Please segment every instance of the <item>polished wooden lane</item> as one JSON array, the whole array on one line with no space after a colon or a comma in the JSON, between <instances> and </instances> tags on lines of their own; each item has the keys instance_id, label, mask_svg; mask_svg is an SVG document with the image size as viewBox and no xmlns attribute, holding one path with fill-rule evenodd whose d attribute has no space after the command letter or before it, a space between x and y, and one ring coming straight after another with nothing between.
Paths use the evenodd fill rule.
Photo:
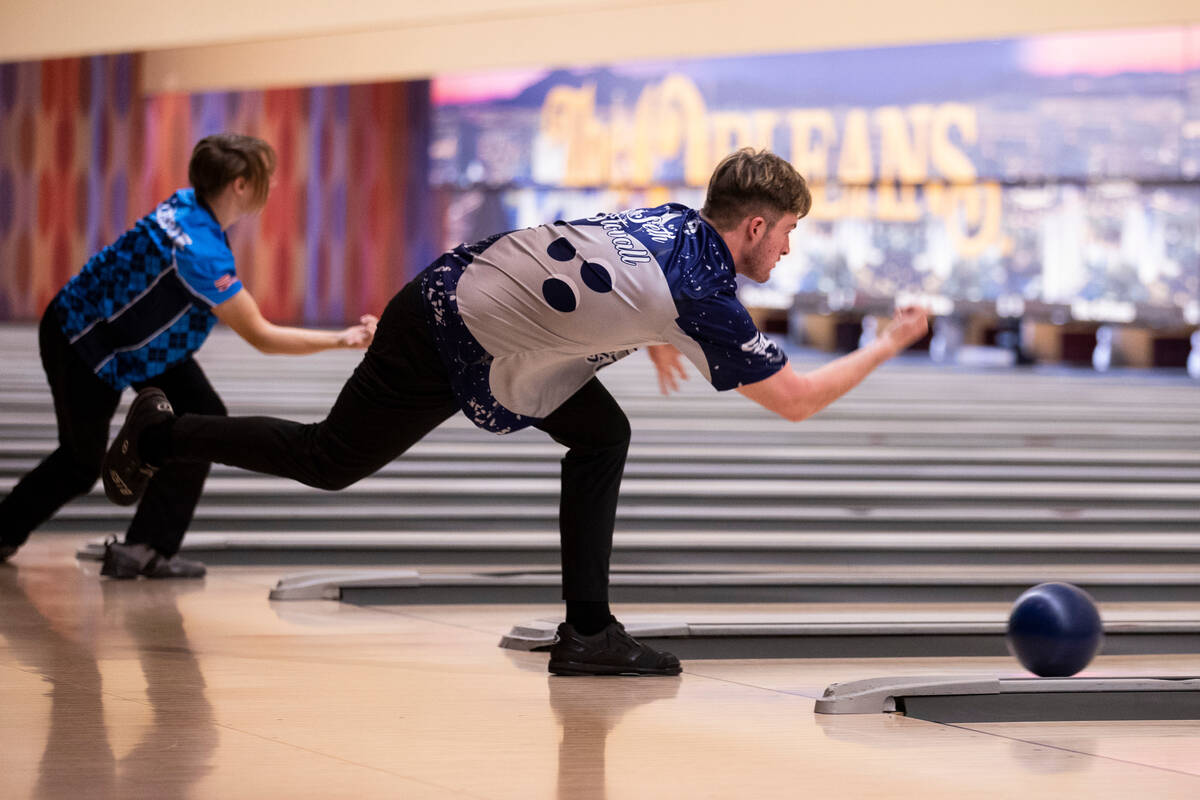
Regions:
<instances>
[{"instance_id":1,"label":"polished wooden lane","mask_svg":"<svg viewBox=\"0 0 1200 800\"><path fill-rule=\"evenodd\" d=\"M496 641L516 620L555 613L554 606L522 606L369 608L329 602L269 603L266 590L281 576L277 569L221 567L195 582L106 582L72 558L81 536L36 536L0 574L1 797L26 797L301 797L641 798L646 797L1200 797L1200 723L942 725L888 715L830 718L813 715L813 701L828 683L875 676L931 673L1016 674L1016 664L1003 658L726 661L690 661L680 679L560 679L545 674L545 654L502 651ZM1101 657L1092 674L1200 674L1197 656ZM619 611L650 614L655 608L629 605Z\"/></svg>"},{"instance_id":2,"label":"polished wooden lane","mask_svg":"<svg viewBox=\"0 0 1200 800\"><path fill-rule=\"evenodd\" d=\"M0 798L43 797L337 797L620 798L667 797L1200 797L1200 723L944 725L887 715L830 718L813 715L813 702L829 683L883 675L1016 673L1010 658L688 661L680 679L556 679L545 674L546 654L500 650L498 640L514 623L558 613L558 605L372 607L323 601L269 603L267 592L290 569L216 566L204 582L108 584L71 554L129 515L94 496L73 503L59 517L84 535L37 534L0 573ZM710 486L772 475L782 496L812 495L800 509L769 520L760 488L753 504L763 530L726 524L747 517L742 506L714 523L722 535L755 543L770 532L824 534L825 559L806 569L870 576L905 543L918 567L933 542L945 555L923 569L966 578L977 561L1015 572L1044 560L1043 534L1069 557L1076 537L1089 537L1106 523L1109 538L1125 537L1149 566L1177 572L1196 546L1195 487L1200 410L1192 383L1044 373L954 374L910 364L882 370L855 393L804 426L787 426L734 396L719 397L693 379L681 397L662 402L644 359L634 357L604 375L636 421L627 511L645 518L646 530L624 524L621 532L691 531L714 512L685 498L660 510L665 478L678 477L702 497ZM496 440L456 418L382 475L348 494L322 494L218 467L195 532L260 528L256 510L275 504L278 531L337 530L368 514L378 530L429 530L411 508L432 475L482 490L465 535L488 535L487 514L506 532L537 536L553 528L556 449L538 434ZM233 410L315 419L332 400L356 356L342 352L298 360L249 358L228 338L207 347L203 361ZM0 491L53 445L52 421L29 333L0 331L1 387ZM1097 674L1200 675L1197 656L1101 657L1090 670ZM895 499L977 495L985 487L993 501L984 508L914 508ZM487 496L498 476L539 501L528 508ZM1019 523L1022 536L1009 557L990 555L998 542ZM694 442L695 418L716 416L710 441ZM444 504L429 502L430 520L461 529ZM411 495L394 509L370 507L403 488ZM671 606L623 606L621 614L671 613ZM836 613L869 615L880 606L838 604ZM855 542L882 554L871 563L850 552ZM799 565L814 558L807 544L795 557ZM832 510L822 497L845 488Z\"/></svg>"}]
</instances>

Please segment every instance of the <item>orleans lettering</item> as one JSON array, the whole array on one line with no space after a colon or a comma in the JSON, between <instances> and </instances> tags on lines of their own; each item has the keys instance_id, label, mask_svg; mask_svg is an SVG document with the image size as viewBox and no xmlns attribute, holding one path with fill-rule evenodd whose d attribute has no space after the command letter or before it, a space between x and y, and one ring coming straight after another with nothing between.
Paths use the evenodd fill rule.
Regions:
<instances>
[{"instance_id":1,"label":"orleans lettering","mask_svg":"<svg viewBox=\"0 0 1200 800\"><path fill-rule=\"evenodd\" d=\"M548 95L541 112L542 156L557 152L561 157L560 182L562 186L657 187L666 171L682 168L683 181L688 186L704 187L716 161L741 146L770 147L789 159L809 182L814 198L812 218L828 220L858 218L911 223L932 215L942 218L960 256L973 257L991 248L1009 247L1001 230L1002 194L998 183L981 181L969 152L979 139L977 111L970 104L949 103L840 109L810 108L709 111L698 88L688 77L674 74L644 88L632 106L617 102L600 113L595 104L595 86L554 88Z\"/></svg>"}]
</instances>

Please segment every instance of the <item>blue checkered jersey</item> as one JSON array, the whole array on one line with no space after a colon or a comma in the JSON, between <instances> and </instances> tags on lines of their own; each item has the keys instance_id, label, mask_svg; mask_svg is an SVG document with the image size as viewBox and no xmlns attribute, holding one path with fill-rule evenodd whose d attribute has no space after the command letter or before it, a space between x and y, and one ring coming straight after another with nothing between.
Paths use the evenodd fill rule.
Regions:
<instances>
[{"instance_id":1,"label":"blue checkered jersey","mask_svg":"<svg viewBox=\"0 0 1200 800\"><path fill-rule=\"evenodd\" d=\"M448 252L421 274L423 293L433 332L462 411L480 427L501 434L525 427L550 414L603 367L648 344L669 343L678 348L719 391L759 381L776 373L787 361L781 350L759 332L737 297L732 255L718 233L694 210L676 203L507 232Z\"/></svg>"},{"instance_id":2,"label":"blue checkered jersey","mask_svg":"<svg viewBox=\"0 0 1200 800\"><path fill-rule=\"evenodd\" d=\"M201 346L217 321L212 309L241 290L228 240L215 217L190 188L177 191L112 244L99 252L61 289L52 304L65 334L86 364L105 382L117 390L154 377L187 358Z\"/></svg>"}]
</instances>

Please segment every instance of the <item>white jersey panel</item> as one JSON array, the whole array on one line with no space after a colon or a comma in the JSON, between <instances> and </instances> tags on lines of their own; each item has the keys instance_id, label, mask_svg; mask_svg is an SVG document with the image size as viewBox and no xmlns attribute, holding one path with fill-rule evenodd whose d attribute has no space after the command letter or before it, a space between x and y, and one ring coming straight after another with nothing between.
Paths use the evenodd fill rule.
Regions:
<instances>
[{"instance_id":1,"label":"white jersey panel","mask_svg":"<svg viewBox=\"0 0 1200 800\"><path fill-rule=\"evenodd\" d=\"M589 380L598 368L614 361L646 343L666 341L666 331L675 327L676 308L664 273L644 247L631 236L613 237L603 226L562 223L518 231L503 236L476 257L458 281L456 295L458 311L469 332L493 358L489 383L495 399L517 414L535 417L547 416Z\"/></svg>"},{"instance_id":2,"label":"white jersey panel","mask_svg":"<svg viewBox=\"0 0 1200 800\"><path fill-rule=\"evenodd\" d=\"M551 414L602 367L632 352L638 346L665 342L677 346L717 390L731 389L767 378L786 364L786 356L757 330L738 297L732 258L720 235L693 209L670 203L655 208L630 210L495 235L445 253L420 275L430 326L460 407L477 426L500 434L522 429Z\"/></svg>"}]
</instances>

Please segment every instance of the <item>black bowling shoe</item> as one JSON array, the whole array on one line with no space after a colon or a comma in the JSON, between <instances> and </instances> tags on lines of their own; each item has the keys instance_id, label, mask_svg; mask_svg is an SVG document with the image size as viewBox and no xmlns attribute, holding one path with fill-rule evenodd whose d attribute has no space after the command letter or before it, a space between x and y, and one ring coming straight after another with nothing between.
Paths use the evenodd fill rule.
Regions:
<instances>
[{"instance_id":1,"label":"black bowling shoe","mask_svg":"<svg viewBox=\"0 0 1200 800\"><path fill-rule=\"evenodd\" d=\"M657 651L639 642L627 633L623 625L615 620L599 633L586 636L579 633L566 621L558 626L556 640L550 652L549 671L554 674L568 676L597 675L647 675L670 676L681 674L681 663L673 654Z\"/></svg>"},{"instance_id":2,"label":"black bowling shoe","mask_svg":"<svg viewBox=\"0 0 1200 800\"><path fill-rule=\"evenodd\" d=\"M122 544L113 539L106 542L101 575L117 579L132 579L140 575L149 578L198 578L206 575L206 568L203 563L182 558L178 554L168 559L146 544Z\"/></svg>"}]
</instances>

